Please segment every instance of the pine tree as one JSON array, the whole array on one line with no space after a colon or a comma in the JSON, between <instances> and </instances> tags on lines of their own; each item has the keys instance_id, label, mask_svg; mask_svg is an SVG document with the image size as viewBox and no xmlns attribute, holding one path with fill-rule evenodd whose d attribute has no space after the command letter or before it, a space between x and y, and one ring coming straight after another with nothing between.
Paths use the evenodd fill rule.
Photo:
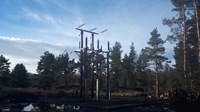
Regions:
<instances>
[{"instance_id":1,"label":"pine tree","mask_svg":"<svg viewBox=\"0 0 200 112\"><path fill-rule=\"evenodd\" d=\"M121 48L121 44L119 42L115 42L115 44L112 49L111 52L111 57L110 55L111 63L111 69L113 73L113 86L118 87L119 87L121 78L122 70L121 55L122 51Z\"/></svg>"},{"instance_id":2,"label":"pine tree","mask_svg":"<svg viewBox=\"0 0 200 112\"><path fill-rule=\"evenodd\" d=\"M24 65L22 64L17 64L14 68L11 73L12 79L11 77L12 86L15 87L28 87L29 85L28 76L27 71Z\"/></svg>"},{"instance_id":3,"label":"pine tree","mask_svg":"<svg viewBox=\"0 0 200 112\"><path fill-rule=\"evenodd\" d=\"M53 54L51 53L48 52L50 51L46 51L46 53L45 51L43 57L42 55L40 61L38 63L37 71L38 73L41 77L40 82L40 86L45 89L46 89L50 88L52 84L54 81L53 65L53 64L55 60L55 58Z\"/></svg>"},{"instance_id":4,"label":"pine tree","mask_svg":"<svg viewBox=\"0 0 200 112\"><path fill-rule=\"evenodd\" d=\"M127 88L131 80L132 81L133 81L130 76L131 76L131 63L130 59L127 54L125 54L123 59L122 60L123 73L122 74L122 80L123 86Z\"/></svg>"},{"instance_id":5,"label":"pine tree","mask_svg":"<svg viewBox=\"0 0 200 112\"><path fill-rule=\"evenodd\" d=\"M66 88L67 84L67 77L68 77L70 73L72 73L75 67L76 66L74 61L73 59L71 60L70 61L68 53L63 53L65 54L61 54L55 58L55 60L53 64L53 72L55 75L55 77L57 77L56 83L58 86L58 81L59 81L58 79L62 76L64 76L64 84Z\"/></svg>"},{"instance_id":6,"label":"pine tree","mask_svg":"<svg viewBox=\"0 0 200 112\"><path fill-rule=\"evenodd\" d=\"M164 25L168 25L170 28L172 33L169 37L168 35L168 40L177 40L176 47L174 48L175 54L174 58L175 56L176 63L175 68L176 66L176 74L183 75L181 76L176 76L180 78L184 77L187 79L179 84L184 84L180 86L182 87L186 87L189 92L192 88L193 76L193 74L197 74L196 71L199 71L198 59L200 53L198 49L199 45L198 44L199 36L198 38L199 33L198 28L199 28L198 21L199 23L198 16L199 0L171 0L172 4L174 5L174 9L172 11L179 13L171 19L164 19L163 22Z\"/></svg>"},{"instance_id":7,"label":"pine tree","mask_svg":"<svg viewBox=\"0 0 200 112\"><path fill-rule=\"evenodd\" d=\"M9 71L10 63L8 59L6 59L2 54L0 57L0 84L4 86L8 86L9 85L10 75L10 69Z\"/></svg>"},{"instance_id":8,"label":"pine tree","mask_svg":"<svg viewBox=\"0 0 200 112\"><path fill-rule=\"evenodd\" d=\"M145 79L146 77L146 72L148 68L149 64L148 65L149 59L149 55L147 54L149 54L147 50L148 49L142 49L140 54L137 60L136 74L136 78L137 82L136 81L137 87L142 88L146 87L147 85L147 83Z\"/></svg>"},{"instance_id":9,"label":"pine tree","mask_svg":"<svg viewBox=\"0 0 200 112\"><path fill-rule=\"evenodd\" d=\"M155 73L156 79L156 97L160 96L159 95L159 77L160 73L163 68L163 67L162 63L168 59L164 56L163 55L165 52L165 47L164 49L163 45L165 42L160 38L160 34L158 34L158 30L155 28L151 33L151 37L147 43L150 46L145 49L147 49L149 53L149 57L151 64L151 65L153 68Z\"/></svg>"},{"instance_id":10,"label":"pine tree","mask_svg":"<svg viewBox=\"0 0 200 112\"><path fill-rule=\"evenodd\" d=\"M131 65L131 72L133 75L136 71L136 64L137 58L137 54L135 50L134 44L132 41L130 48L129 58L131 62L130 61Z\"/></svg>"}]
</instances>

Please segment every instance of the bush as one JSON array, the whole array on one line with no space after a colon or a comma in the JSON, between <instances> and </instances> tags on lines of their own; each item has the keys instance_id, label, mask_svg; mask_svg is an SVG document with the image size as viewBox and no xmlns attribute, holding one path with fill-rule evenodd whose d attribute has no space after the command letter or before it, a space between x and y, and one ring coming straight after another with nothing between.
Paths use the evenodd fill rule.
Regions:
<instances>
[{"instance_id":1,"label":"bush","mask_svg":"<svg viewBox=\"0 0 200 112\"><path fill-rule=\"evenodd\" d=\"M54 97L58 98L62 98L67 96L67 93L64 91L59 91L53 95L55 96Z\"/></svg>"}]
</instances>

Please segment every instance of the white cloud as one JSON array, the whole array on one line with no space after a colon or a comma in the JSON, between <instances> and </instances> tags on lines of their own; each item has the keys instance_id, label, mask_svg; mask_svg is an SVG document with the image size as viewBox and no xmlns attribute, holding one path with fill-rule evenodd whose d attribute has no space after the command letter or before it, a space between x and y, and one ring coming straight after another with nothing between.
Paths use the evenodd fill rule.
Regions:
<instances>
[{"instance_id":1,"label":"white cloud","mask_svg":"<svg viewBox=\"0 0 200 112\"><path fill-rule=\"evenodd\" d=\"M37 64L40 58L40 56L42 56L45 51L48 51L56 56L59 54L63 53L66 48L71 58L76 58L77 60L78 56L73 52L76 48L76 47L64 45L55 45L43 42L39 40L26 39L11 37L6 37L0 36L0 50L1 54L5 56L6 58L10 60L11 64L11 69L18 63L23 63L26 67L29 72L37 73L36 72Z\"/></svg>"},{"instance_id":2,"label":"white cloud","mask_svg":"<svg viewBox=\"0 0 200 112\"><path fill-rule=\"evenodd\" d=\"M37 66L34 66L38 63L39 59L28 58L26 57L15 55L4 55L8 60L9 58L9 62L11 62L11 69L13 69L14 68L16 64L23 63L26 67L27 71L28 69L30 73L31 72L35 73L37 71L35 71L37 68Z\"/></svg>"},{"instance_id":3,"label":"white cloud","mask_svg":"<svg viewBox=\"0 0 200 112\"><path fill-rule=\"evenodd\" d=\"M22 42L32 42L41 43L43 42L39 40L29 39L25 39L14 37L8 37L0 36L0 39L3 40L13 41Z\"/></svg>"}]
</instances>

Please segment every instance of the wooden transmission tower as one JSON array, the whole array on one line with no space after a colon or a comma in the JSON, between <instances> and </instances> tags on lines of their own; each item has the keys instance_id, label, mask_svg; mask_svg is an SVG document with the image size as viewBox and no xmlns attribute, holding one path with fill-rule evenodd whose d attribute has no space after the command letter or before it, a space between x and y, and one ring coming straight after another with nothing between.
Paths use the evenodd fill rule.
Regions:
<instances>
[{"instance_id":1,"label":"wooden transmission tower","mask_svg":"<svg viewBox=\"0 0 200 112\"><path fill-rule=\"evenodd\" d=\"M94 44L94 35L98 35L99 33L92 31L98 28L96 28L89 30L82 29L80 28L86 24L82 24L84 25L81 25L77 28L75 29L80 31L81 40L80 45L80 82L80 97L84 100L86 100L88 97L88 88L89 84L88 82L88 78L91 78L91 97L93 100L94 96L94 86L95 88L94 78L95 72L93 71L96 71L96 100L100 99L99 98L99 76L101 73L100 68L99 70L100 65L98 61L95 61L95 59L97 60L99 54L102 53L106 53L107 55L108 56L104 59L107 59L106 68L107 73L106 82L106 93L107 99L110 99L110 81L109 64L109 48L110 50L109 41L108 44L108 51L104 51L103 52L102 47L100 51L99 44L99 39L97 42L97 48L95 51ZM88 33L91 34L92 41L91 43L91 47L89 50L88 45L88 39L86 36L85 41L85 47L83 46L84 44L84 33ZM91 59L91 61L89 61L88 56L89 54ZM99 32L102 33L108 30L103 30L105 31ZM92 75L89 75L90 74Z\"/></svg>"}]
</instances>

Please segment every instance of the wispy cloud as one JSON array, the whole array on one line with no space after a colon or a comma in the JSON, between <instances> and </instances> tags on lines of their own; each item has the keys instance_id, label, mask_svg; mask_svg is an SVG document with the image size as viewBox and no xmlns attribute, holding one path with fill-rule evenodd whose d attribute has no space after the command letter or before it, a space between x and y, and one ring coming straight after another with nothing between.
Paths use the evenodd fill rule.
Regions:
<instances>
[{"instance_id":1,"label":"wispy cloud","mask_svg":"<svg viewBox=\"0 0 200 112\"><path fill-rule=\"evenodd\" d=\"M22 7L23 15L22 15L27 21L34 22L36 26L38 25L41 27L32 27L31 31L32 30L36 35L37 33L41 35L43 40L44 38L49 41L53 42L57 41L54 39L57 38L57 40L62 40L59 42L69 41L67 42L72 43L73 39L70 39L77 36L77 34L75 30L75 27L79 25L77 24L80 24L82 20L79 14L79 9L75 9L78 11L73 12L74 14L68 17L67 17L60 15L56 16L55 14L53 15L49 13L31 9L26 7ZM33 39L33 36L32 37Z\"/></svg>"},{"instance_id":2,"label":"wispy cloud","mask_svg":"<svg viewBox=\"0 0 200 112\"><path fill-rule=\"evenodd\" d=\"M42 41L40 40L29 39L25 39L14 37L8 37L0 36L0 40L6 40L10 41L23 42L31 42L42 43Z\"/></svg>"},{"instance_id":3,"label":"wispy cloud","mask_svg":"<svg viewBox=\"0 0 200 112\"><path fill-rule=\"evenodd\" d=\"M43 0L35 0L33 1L43 6L45 6L45 1Z\"/></svg>"},{"instance_id":4,"label":"wispy cloud","mask_svg":"<svg viewBox=\"0 0 200 112\"><path fill-rule=\"evenodd\" d=\"M35 21L48 23L52 24L56 24L56 22L61 22L57 20L59 19L57 18L56 17L56 21L54 17L47 14L39 13L35 11L32 11L28 8L22 8L23 13L26 18L27 16L27 19L35 20Z\"/></svg>"}]
</instances>

